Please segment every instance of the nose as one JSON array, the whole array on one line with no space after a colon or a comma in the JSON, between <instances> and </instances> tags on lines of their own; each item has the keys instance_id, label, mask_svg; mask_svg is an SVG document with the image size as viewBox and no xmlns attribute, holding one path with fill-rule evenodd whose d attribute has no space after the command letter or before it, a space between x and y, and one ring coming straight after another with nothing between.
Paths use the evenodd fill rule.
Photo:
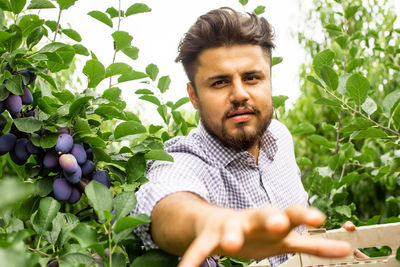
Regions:
<instances>
[{"instance_id":1,"label":"nose","mask_svg":"<svg viewBox=\"0 0 400 267\"><path fill-rule=\"evenodd\" d=\"M242 79L235 79L232 83L232 85L230 99L231 102L241 102L246 101L249 99L249 95L246 87Z\"/></svg>"}]
</instances>

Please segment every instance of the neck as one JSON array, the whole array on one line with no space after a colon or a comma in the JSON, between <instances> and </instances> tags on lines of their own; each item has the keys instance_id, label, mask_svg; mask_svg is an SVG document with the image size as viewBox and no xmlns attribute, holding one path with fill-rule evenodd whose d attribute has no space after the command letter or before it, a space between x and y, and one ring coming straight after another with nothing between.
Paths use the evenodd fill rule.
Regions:
<instances>
[{"instance_id":1,"label":"neck","mask_svg":"<svg viewBox=\"0 0 400 267\"><path fill-rule=\"evenodd\" d=\"M260 147L259 142L257 142L257 143L247 150L247 152L248 152L253 155L256 161L256 164L258 164L258 159Z\"/></svg>"}]
</instances>

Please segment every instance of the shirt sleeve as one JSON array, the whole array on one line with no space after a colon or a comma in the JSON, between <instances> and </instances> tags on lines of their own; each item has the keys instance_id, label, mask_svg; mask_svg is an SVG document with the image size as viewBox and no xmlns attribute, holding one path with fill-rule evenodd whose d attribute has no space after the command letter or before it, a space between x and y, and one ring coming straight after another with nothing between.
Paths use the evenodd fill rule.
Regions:
<instances>
[{"instance_id":1,"label":"shirt sleeve","mask_svg":"<svg viewBox=\"0 0 400 267\"><path fill-rule=\"evenodd\" d=\"M171 153L174 159L174 162L167 162L159 161L153 162L146 175L149 181L141 186L139 190L136 193L137 205L133 212L137 214L145 214L151 217L151 213L155 205L162 199L168 195L177 192L185 191L194 193L206 200L209 201L208 193L202 181L206 173L202 161L195 156L184 153ZM139 225L135 230L135 232L142 240L146 249L158 248L158 247L153 240L150 233L150 224Z\"/></svg>"}]
</instances>

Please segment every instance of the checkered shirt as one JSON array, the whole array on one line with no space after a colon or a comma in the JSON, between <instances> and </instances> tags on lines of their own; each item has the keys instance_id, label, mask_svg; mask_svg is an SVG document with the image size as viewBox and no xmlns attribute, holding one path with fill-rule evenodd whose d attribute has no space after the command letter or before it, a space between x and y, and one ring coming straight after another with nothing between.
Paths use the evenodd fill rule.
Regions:
<instances>
[{"instance_id":1,"label":"checkered shirt","mask_svg":"<svg viewBox=\"0 0 400 267\"><path fill-rule=\"evenodd\" d=\"M254 157L248 151L237 152L225 146L217 139L212 136L206 131L201 123L185 137L177 137L165 142L165 150L174 158L174 162L156 161L148 162L147 177L149 181L136 192L138 203L133 213L143 213L150 216L153 208L159 200L172 193L180 191L188 191L197 194L209 202L221 206L236 209L256 208L270 204L282 209L294 204L300 204L307 205L308 197L301 182L300 172L295 160L292 137L287 128L281 123L276 120L272 120L270 125L263 135L257 166ZM149 233L149 224L136 227L135 231L142 239L146 248L157 248ZM268 258L272 267L277 266L288 259L287 254Z\"/></svg>"}]
</instances>

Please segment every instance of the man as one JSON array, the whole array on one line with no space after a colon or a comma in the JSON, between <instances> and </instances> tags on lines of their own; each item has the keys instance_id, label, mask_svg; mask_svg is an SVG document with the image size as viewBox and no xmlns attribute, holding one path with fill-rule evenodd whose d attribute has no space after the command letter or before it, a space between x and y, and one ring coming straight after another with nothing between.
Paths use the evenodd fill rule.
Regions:
<instances>
[{"instance_id":1,"label":"man","mask_svg":"<svg viewBox=\"0 0 400 267\"><path fill-rule=\"evenodd\" d=\"M137 192L138 203L135 213L147 213L152 218L152 224L136 229L147 248L159 247L170 253L183 256L180 267L199 266L208 255L232 255L240 258L259 259L269 257L273 267L287 260L287 253L304 252L327 257L344 257L350 252L350 246L343 242L328 240L319 240L301 237L294 229L301 231L304 225L318 228L324 221L324 215L315 209L307 207L307 195L301 183L300 173L295 160L291 135L285 126L272 118L273 108L271 93L271 51L274 46L271 27L265 19L252 14L245 15L228 8L224 8L211 11L200 17L187 33L180 44L177 60L182 63L189 80L187 91L192 104L200 113L200 125L186 137L177 137L165 143L165 150L174 157L174 163L155 161L148 163L147 183Z\"/></svg>"}]
</instances>

